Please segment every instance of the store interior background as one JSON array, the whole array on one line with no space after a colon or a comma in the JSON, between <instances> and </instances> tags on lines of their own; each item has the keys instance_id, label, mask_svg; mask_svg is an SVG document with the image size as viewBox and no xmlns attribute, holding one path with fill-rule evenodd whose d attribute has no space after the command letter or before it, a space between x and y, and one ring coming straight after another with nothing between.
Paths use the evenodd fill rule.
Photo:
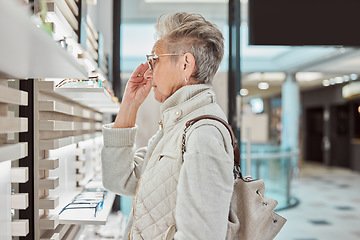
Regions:
<instances>
[{"instance_id":1,"label":"store interior background","mask_svg":"<svg viewBox=\"0 0 360 240\"><path fill-rule=\"evenodd\" d=\"M275 240L305 240L360 239L358 227L360 223L360 188L356 185L360 178L360 49L356 47L330 46L250 46L248 38L248 0L241 0L241 90L237 99L238 113L238 126L241 130L241 152L243 171L250 174L255 178L264 178L266 186L265 195L279 200L277 211L289 220ZM150 53L155 40L155 30L154 25L161 14L183 11L200 13L207 19L217 25L225 37L225 56L213 83L219 105L228 114L228 62L229 56L228 1L222 0L178 0L121 0L120 52L120 71L121 87L122 92L131 73L140 63L147 61L145 55ZM105 52L113 53L113 0L99 0L88 6L88 13L97 29L102 32ZM139 110L137 122L139 129L137 137L137 147L146 146L148 139L158 130L159 110L160 103L155 102L152 91ZM114 205L115 209L120 208L124 217L121 223L108 221L110 226L106 231L122 226L131 209L131 197L119 197ZM81 234L77 234L78 239L101 239L90 226ZM114 113L105 113L102 122L107 123L114 119ZM251 158L251 172L247 162L247 158ZM111 71L108 78L114 79ZM59 193L60 189L50 194ZM121 93L117 97L121 100Z\"/></svg>"}]
</instances>

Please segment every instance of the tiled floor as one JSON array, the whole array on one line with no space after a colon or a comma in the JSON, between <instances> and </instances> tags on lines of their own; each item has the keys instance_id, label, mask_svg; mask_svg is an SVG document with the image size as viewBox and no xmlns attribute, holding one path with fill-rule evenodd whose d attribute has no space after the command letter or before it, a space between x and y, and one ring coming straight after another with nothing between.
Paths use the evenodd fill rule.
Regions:
<instances>
[{"instance_id":1,"label":"tiled floor","mask_svg":"<svg viewBox=\"0 0 360 240\"><path fill-rule=\"evenodd\" d=\"M337 168L329 168L312 164L306 164L300 169L299 179L295 180L293 186L294 194L300 201L299 205L290 209L280 211L278 212L289 220L275 239L276 240L354 240L360 239L360 174L348 170Z\"/></svg>"}]
</instances>

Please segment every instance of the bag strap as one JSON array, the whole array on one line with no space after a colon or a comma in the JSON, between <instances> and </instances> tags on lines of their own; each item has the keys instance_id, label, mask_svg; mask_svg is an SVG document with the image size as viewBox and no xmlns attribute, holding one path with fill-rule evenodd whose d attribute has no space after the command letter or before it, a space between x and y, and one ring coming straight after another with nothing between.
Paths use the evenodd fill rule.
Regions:
<instances>
[{"instance_id":1,"label":"bag strap","mask_svg":"<svg viewBox=\"0 0 360 240\"><path fill-rule=\"evenodd\" d=\"M231 136L231 140L233 148L234 154L234 168L237 174L242 178L242 175L240 169L240 154L239 147L237 143L237 140L233 131L231 127L227 122L220 118L216 116L212 115L203 115L198 117L197 117L186 122L184 132L182 139L182 153L183 155L186 151L186 147L185 143L186 139L186 133L192 125L199 121L199 120L208 119L215 120L221 123L226 127L229 132Z\"/></svg>"}]
</instances>

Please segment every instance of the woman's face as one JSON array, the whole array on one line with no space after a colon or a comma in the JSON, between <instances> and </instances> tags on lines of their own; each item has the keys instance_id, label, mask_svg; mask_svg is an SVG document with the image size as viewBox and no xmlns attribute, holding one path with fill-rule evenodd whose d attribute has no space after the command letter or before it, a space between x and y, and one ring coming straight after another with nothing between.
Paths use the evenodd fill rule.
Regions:
<instances>
[{"instance_id":1,"label":"woman's face","mask_svg":"<svg viewBox=\"0 0 360 240\"><path fill-rule=\"evenodd\" d=\"M180 61L175 62L172 58L176 58L180 60L181 56L160 56L153 65L153 70L148 69L144 75L145 78L152 81L152 85L156 101L163 102L186 83L184 80L183 74L180 67ZM161 39L155 43L151 54L159 55L164 54L170 54L162 48Z\"/></svg>"}]
</instances>

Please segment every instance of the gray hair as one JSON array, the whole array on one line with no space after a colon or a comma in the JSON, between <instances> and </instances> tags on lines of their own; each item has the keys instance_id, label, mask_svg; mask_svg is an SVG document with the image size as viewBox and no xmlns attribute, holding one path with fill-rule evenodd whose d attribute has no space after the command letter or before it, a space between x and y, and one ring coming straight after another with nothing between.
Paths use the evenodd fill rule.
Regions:
<instances>
[{"instance_id":1,"label":"gray hair","mask_svg":"<svg viewBox=\"0 0 360 240\"><path fill-rule=\"evenodd\" d=\"M213 24L206 20L199 14L191 14L183 12L172 14L160 16L155 27L159 38L164 40L164 49L170 52L179 53L185 53L187 52L192 53L195 59L196 66L196 70L192 77L194 77L198 83L212 84L214 76L222 60L224 53L224 39L220 30Z\"/></svg>"}]
</instances>

